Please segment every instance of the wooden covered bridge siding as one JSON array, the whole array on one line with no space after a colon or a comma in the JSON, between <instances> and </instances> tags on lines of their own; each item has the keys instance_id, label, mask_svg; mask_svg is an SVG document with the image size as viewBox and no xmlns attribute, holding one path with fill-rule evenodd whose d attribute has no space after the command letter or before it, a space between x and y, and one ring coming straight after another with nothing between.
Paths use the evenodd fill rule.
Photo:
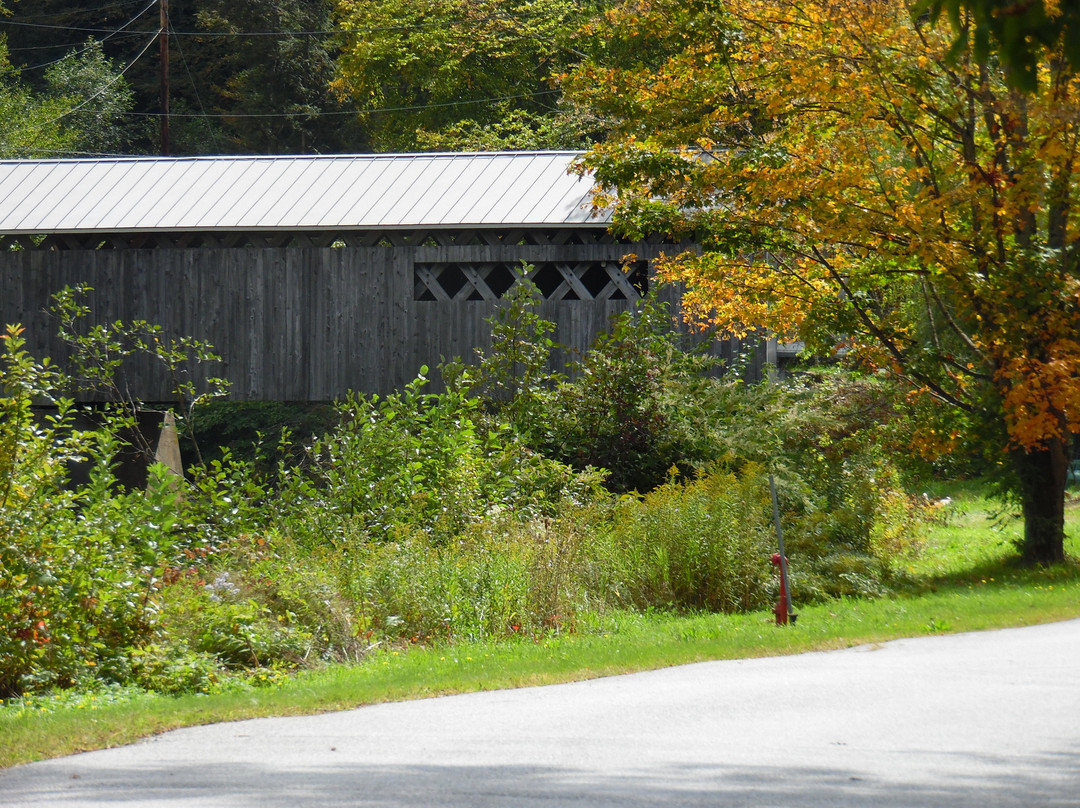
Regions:
<instances>
[{"instance_id":1,"label":"wooden covered bridge siding","mask_svg":"<svg viewBox=\"0 0 1080 808\"><path fill-rule=\"evenodd\" d=\"M616 314L632 306L648 272L647 263L665 248L661 243L617 243L600 228L573 231L295 234L173 234L155 237L96 234L91 238L51 236L46 241L0 251L0 311L4 323L22 322L33 353L61 359L65 353L45 312L52 294L66 285L89 284L93 322L140 319L162 325L169 335L197 337L211 342L223 357L222 365L204 365L196 374L225 376L232 382L230 397L237 400L327 401L351 391L386 393L412 380L424 364L434 370L443 357L473 359L475 349L490 347L490 318L514 268L525 262L536 265L535 279L546 296L539 313L558 324L555 341L581 352ZM127 370L135 394L144 401L169 401L169 379L145 360ZM629 276L623 276L620 261L629 252L639 259ZM738 344L722 343L716 349L728 355ZM554 363L563 368L567 356L559 356ZM674 292L665 293L677 305Z\"/></svg>"}]
</instances>

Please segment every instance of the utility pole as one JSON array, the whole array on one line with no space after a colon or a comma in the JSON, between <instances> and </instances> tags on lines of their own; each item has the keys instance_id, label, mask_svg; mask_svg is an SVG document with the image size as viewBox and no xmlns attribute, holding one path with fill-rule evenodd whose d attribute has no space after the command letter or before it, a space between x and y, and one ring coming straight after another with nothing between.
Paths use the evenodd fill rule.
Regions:
<instances>
[{"instance_id":1,"label":"utility pole","mask_svg":"<svg viewBox=\"0 0 1080 808\"><path fill-rule=\"evenodd\" d=\"M160 16L160 31L159 35L160 55L160 126L161 156L168 156L170 151L169 132L169 31L168 0L159 0Z\"/></svg>"}]
</instances>

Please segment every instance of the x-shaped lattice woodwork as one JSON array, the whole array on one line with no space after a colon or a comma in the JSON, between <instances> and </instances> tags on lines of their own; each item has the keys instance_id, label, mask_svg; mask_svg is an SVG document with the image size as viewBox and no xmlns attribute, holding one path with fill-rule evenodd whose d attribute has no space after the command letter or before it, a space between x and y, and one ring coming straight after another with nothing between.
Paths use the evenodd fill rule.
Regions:
<instances>
[{"instance_id":1,"label":"x-shaped lattice woodwork","mask_svg":"<svg viewBox=\"0 0 1080 808\"><path fill-rule=\"evenodd\" d=\"M642 295L628 273L617 262L544 262L536 265L524 276L536 284L546 300L604 300L637 299ZM418 263L414 265L415 284L414 291L415 299L449 302L467 300L498 301L516 283L519 270L500 263L455 263ZM630 273L644 275L646 268L645 262L635 262Z\"/></svg>"}]
</instances>

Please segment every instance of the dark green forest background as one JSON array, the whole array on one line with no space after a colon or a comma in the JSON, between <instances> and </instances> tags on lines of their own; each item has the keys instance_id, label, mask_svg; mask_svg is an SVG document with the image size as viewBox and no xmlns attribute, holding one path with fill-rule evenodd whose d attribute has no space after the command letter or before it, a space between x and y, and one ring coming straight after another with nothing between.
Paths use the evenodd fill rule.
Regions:
<instances>
[{"instance_id":1,"label":"dark green forest background","mask_svg":"<svg viewBox=\"0 0 1080 808\"><path fill-rule=\"evenodd\" d=\"M563 98L556 78L592 50L587 23L603 12L604 2L456 0L354 2L350 0L167 0L170 155L328 153L494 149L577 148L591 145L603 131L602 121ZM0 22L7 62L0 78L0 157L161 153L160 0L8 0Z\"/></svg>"}]
</instances>

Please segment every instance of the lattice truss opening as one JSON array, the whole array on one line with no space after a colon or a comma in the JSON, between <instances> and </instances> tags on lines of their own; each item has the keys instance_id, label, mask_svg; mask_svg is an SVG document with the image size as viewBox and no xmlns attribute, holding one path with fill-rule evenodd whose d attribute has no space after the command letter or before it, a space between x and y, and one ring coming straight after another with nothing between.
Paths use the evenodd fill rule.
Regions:
<instances>
[{"instance_id":1,"label":"lattice truss opening","mask_svg":"<svg viewBox=\"0 0 1080 808\"><path fill-rule=\"evenodd\" d=\"M421 301L496 301L505 296L519 279L526 278L534 283L545 300L637 300L647 292L648 278L648 261L635 261L624 264L614 261L585 261L581 262L540 262L523 271L523 266L500 262L418 262L414 264L414 299Z\"/></svg>"}]
</instances>

